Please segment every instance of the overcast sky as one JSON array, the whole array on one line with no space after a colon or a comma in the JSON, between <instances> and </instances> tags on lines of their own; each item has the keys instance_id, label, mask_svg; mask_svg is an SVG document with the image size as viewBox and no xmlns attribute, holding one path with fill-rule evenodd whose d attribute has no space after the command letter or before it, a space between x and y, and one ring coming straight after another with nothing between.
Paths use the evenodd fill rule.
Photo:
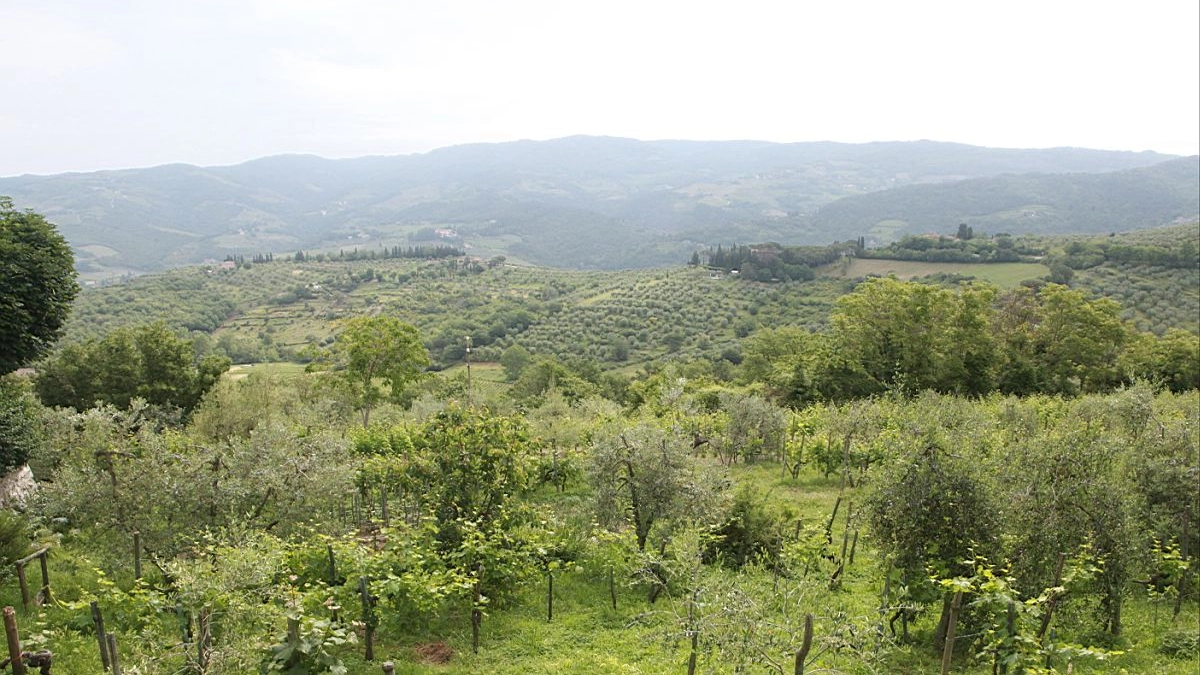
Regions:
<instances>
[{"instance_id":1,"label":"overcast sky","mask_svg":"<svg viewBox=\"0 0 1200 675\"><path fill-rule=\"evenodd\" d=\"M593 134L650 139L744 139L853 142L928 139L1001 147L1071 146L1184 154L1200 153L1200 4L1197 0L1075 1L1057 0L789 0L785 1L527 0L412 1L234 0L175 2L124 0L0 0L0 92L0 175L147 166L171 162L229 164L278 153L310 153L331 157L422 152L446 145Z\"/></svg>"}]
</instances>

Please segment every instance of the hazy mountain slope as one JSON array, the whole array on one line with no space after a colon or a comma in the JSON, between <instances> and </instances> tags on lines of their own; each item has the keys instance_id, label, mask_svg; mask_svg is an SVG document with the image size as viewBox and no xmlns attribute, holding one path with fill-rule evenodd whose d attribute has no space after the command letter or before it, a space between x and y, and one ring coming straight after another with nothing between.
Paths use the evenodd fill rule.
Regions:
<instances>
[{"instance_id":1,"label":"hazy mountain slope","mask_svg":"<svg viewBox=\"0 0 1200 675\"><path fill-rule=\"evenodd\" d=\"M933 185L915 185L841 199L824 207L813 218L813 226L820 230L852 230L856 228L868 234L893 238L903 234L952 231L960 223L970 224L976 232L1043 233L1102 233L1168 224L1180 220L1194 220L1200 211L1200 157L1187 157L1147 167L1103 174L1038 174L1006 175Z\"/></svg>"},{"instance_id":2,"label":"hazy mountain slope","mask_svg":"<svg viewBox=\"0 0 1200 675\"><path fill-rule=\"evenodd\" d=\"M94 278L128 270L146 271L228 255L403 243L418 229L447 226L458 230L474 253L511 255L539 264L602 268L654 265L679 261L698 245L771 239L799 243L822 243L845 237L845 218L832 227L807 218L836 199L910 185L1028 172L1108 172L1148 166L1170 158L1164 155L1078 149L1002 150L933 142L871 144L660 141L581 136L554 140L456 146L418 155L331 160L299 155L271 157L227 167L168 166L105 172L0 178L0 194L11 195L19 206L36 209L55 222L76 249L81 271ZM849 233L864 233L856 224Z\"/></svg>"}]
</instances>

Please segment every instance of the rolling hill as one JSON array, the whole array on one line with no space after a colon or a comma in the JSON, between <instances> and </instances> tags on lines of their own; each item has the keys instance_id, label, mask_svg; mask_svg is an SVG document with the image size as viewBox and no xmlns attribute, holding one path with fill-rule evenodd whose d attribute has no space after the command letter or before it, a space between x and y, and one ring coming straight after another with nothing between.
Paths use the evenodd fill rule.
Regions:
<instances>
[{"instance_id":1,"label":"rolling hill","mask_svg":"<svg viewBox=\"0 0 1200 675\"><path fill-rule=\"evenodd\" d=\"M812 218L813 227L823 230L851 230L858 227L869 238L884 243L901 235L951 230L957 223L966 223L978 232L1021 234L1086 234L1107 233L1195 220L1200 210L1200 157L1187 157L1168 161L1152 166L1102 174L1010 174L939 184L915 185L843 198L824 207Z\"/></svg>"},{"instance_id":2,"label":"rolling hill","mask_svg":"<svg viewBox=\"0 0 1200 675\"><path fill-rule=\"evenodd\" d=\"M275 156L224 168L175 165L102 172L0 178L0 192L55 222L76 250L83 277L97 279L158 270L232 255L397 245L431 237L435 229L455 231L454 243L479 256L503 255L532 264L598 269L646 267L683 261L695 248L718 243L773 240L789 243L824 243L866 233L873 224L870 196L914 200L932 189L946 205L964 182L969 190L987 180L1012 182L1011 193L1026 189L1051 190L1045 198L1014 197L998 205L1059 204L1064 212L1085 203L1096 213L1114 211L1105 203L1057 197L1053 190L1076 190L1082 174L1102 183L1086 194L1139 194L1105 222L1122 221L1121 230L1157 225L1196 204L1197 185L1185 186L1166 155L1077 149L1008 150L929 142L871 144L659 141L580 136L554 140L456 146L417 155L330 160L312 156ZM1176 195L1162 204L1142 194ZM959 212L946 212L939 224L955 220ZM1064 216L1046 221L1050 227L1070 218ZM1194 167L1195 159L1175 161Z\"/></svg>"}]
</instances>

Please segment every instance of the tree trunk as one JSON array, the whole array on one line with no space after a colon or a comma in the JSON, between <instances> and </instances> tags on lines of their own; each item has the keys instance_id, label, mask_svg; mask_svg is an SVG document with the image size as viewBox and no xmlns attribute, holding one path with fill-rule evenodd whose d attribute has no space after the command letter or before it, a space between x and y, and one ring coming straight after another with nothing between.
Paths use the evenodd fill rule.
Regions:
<instances>
[{"instance_id":1,"label":"tree trunk","mask_svg":"<svg viewBox=\"0 0 1200 675\"><path fill-rule=\"evenodd\" d=\"M805 615L802 643L800 648L796 652L794 658L794 675L804 675L805 667L805 661L810 651L813 634L813 615L810 613Z\"/></svg>"},{"instance_id":2,"label":"tree trunk","mask_svg":"<svg viewBox=\"0 0 1200 675\"><path fill-rule=\"evenodd\" d=\"M934 640L935 649L940 651L944 649L951 612L953 594L948 593L944 596L942 609L938 624L935 631Z\"/></svg>"}]
</instances>

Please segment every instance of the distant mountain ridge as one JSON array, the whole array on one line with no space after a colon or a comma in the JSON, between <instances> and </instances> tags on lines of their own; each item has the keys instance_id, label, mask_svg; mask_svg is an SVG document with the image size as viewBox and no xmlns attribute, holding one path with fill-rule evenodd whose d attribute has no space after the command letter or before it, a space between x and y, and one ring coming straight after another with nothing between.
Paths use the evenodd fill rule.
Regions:
<instances>
[{"instance_id":1,"label":"distant mountain ridge","mask_svg":"<svg viewBox=\"0 0 1200 675\"><path fill-rule=\"evenodd\" d=\"M952 206L956 185L1013 174L1042 176L1010 180L1014 190L1078 190L1071 175L1114 174L1113 180L1156 195L1177 194L1168 205L1155 209L1129 208L1119 212L1123 229L1156 226L1169 214L1187 211L1197 198L1171 169L1137 174L1173 158L1168 155L1079 149L1009 150L925 141L869 144L667 141L577 136L554 140L454 146L416 155L331 160L309 155L280 155L232 166L204 167L176 164L140 169L0 178L0 194L12 196L19 207L36 209L57 225L75 249L81 273L93 277L145 272L237 254L383 246L408 243L437 229L456 231L456 242L475 255L504 255L535 264L588 268L644 267L683 261L694 249L718 243L776 240L785 243L823 243L867 233L878 221L873 199L892 193L920 200L926 188L948 205L944 220L952 228L963 209ZM876 233L883 240L912 225L890 224Z\"/></svg>"},{"instance_id":2,"label":"distant mountain ridge","mask_svg":"<svg viewBox=\"0 0 1200 675\"><path fill-rule=\"evenodd\" d=\"M1143 228L1149 225L1196 220L1200 209L1200 161L1194 157L1166 161L1149 167L1099 174L1009 174L934 185L914 185L840 199L821 209L812 220L817 229L865 228L867 234L946 232L947 223L966 223L977 231L1017 233L1101 233Z\"/></svg>"}]
</instances>

